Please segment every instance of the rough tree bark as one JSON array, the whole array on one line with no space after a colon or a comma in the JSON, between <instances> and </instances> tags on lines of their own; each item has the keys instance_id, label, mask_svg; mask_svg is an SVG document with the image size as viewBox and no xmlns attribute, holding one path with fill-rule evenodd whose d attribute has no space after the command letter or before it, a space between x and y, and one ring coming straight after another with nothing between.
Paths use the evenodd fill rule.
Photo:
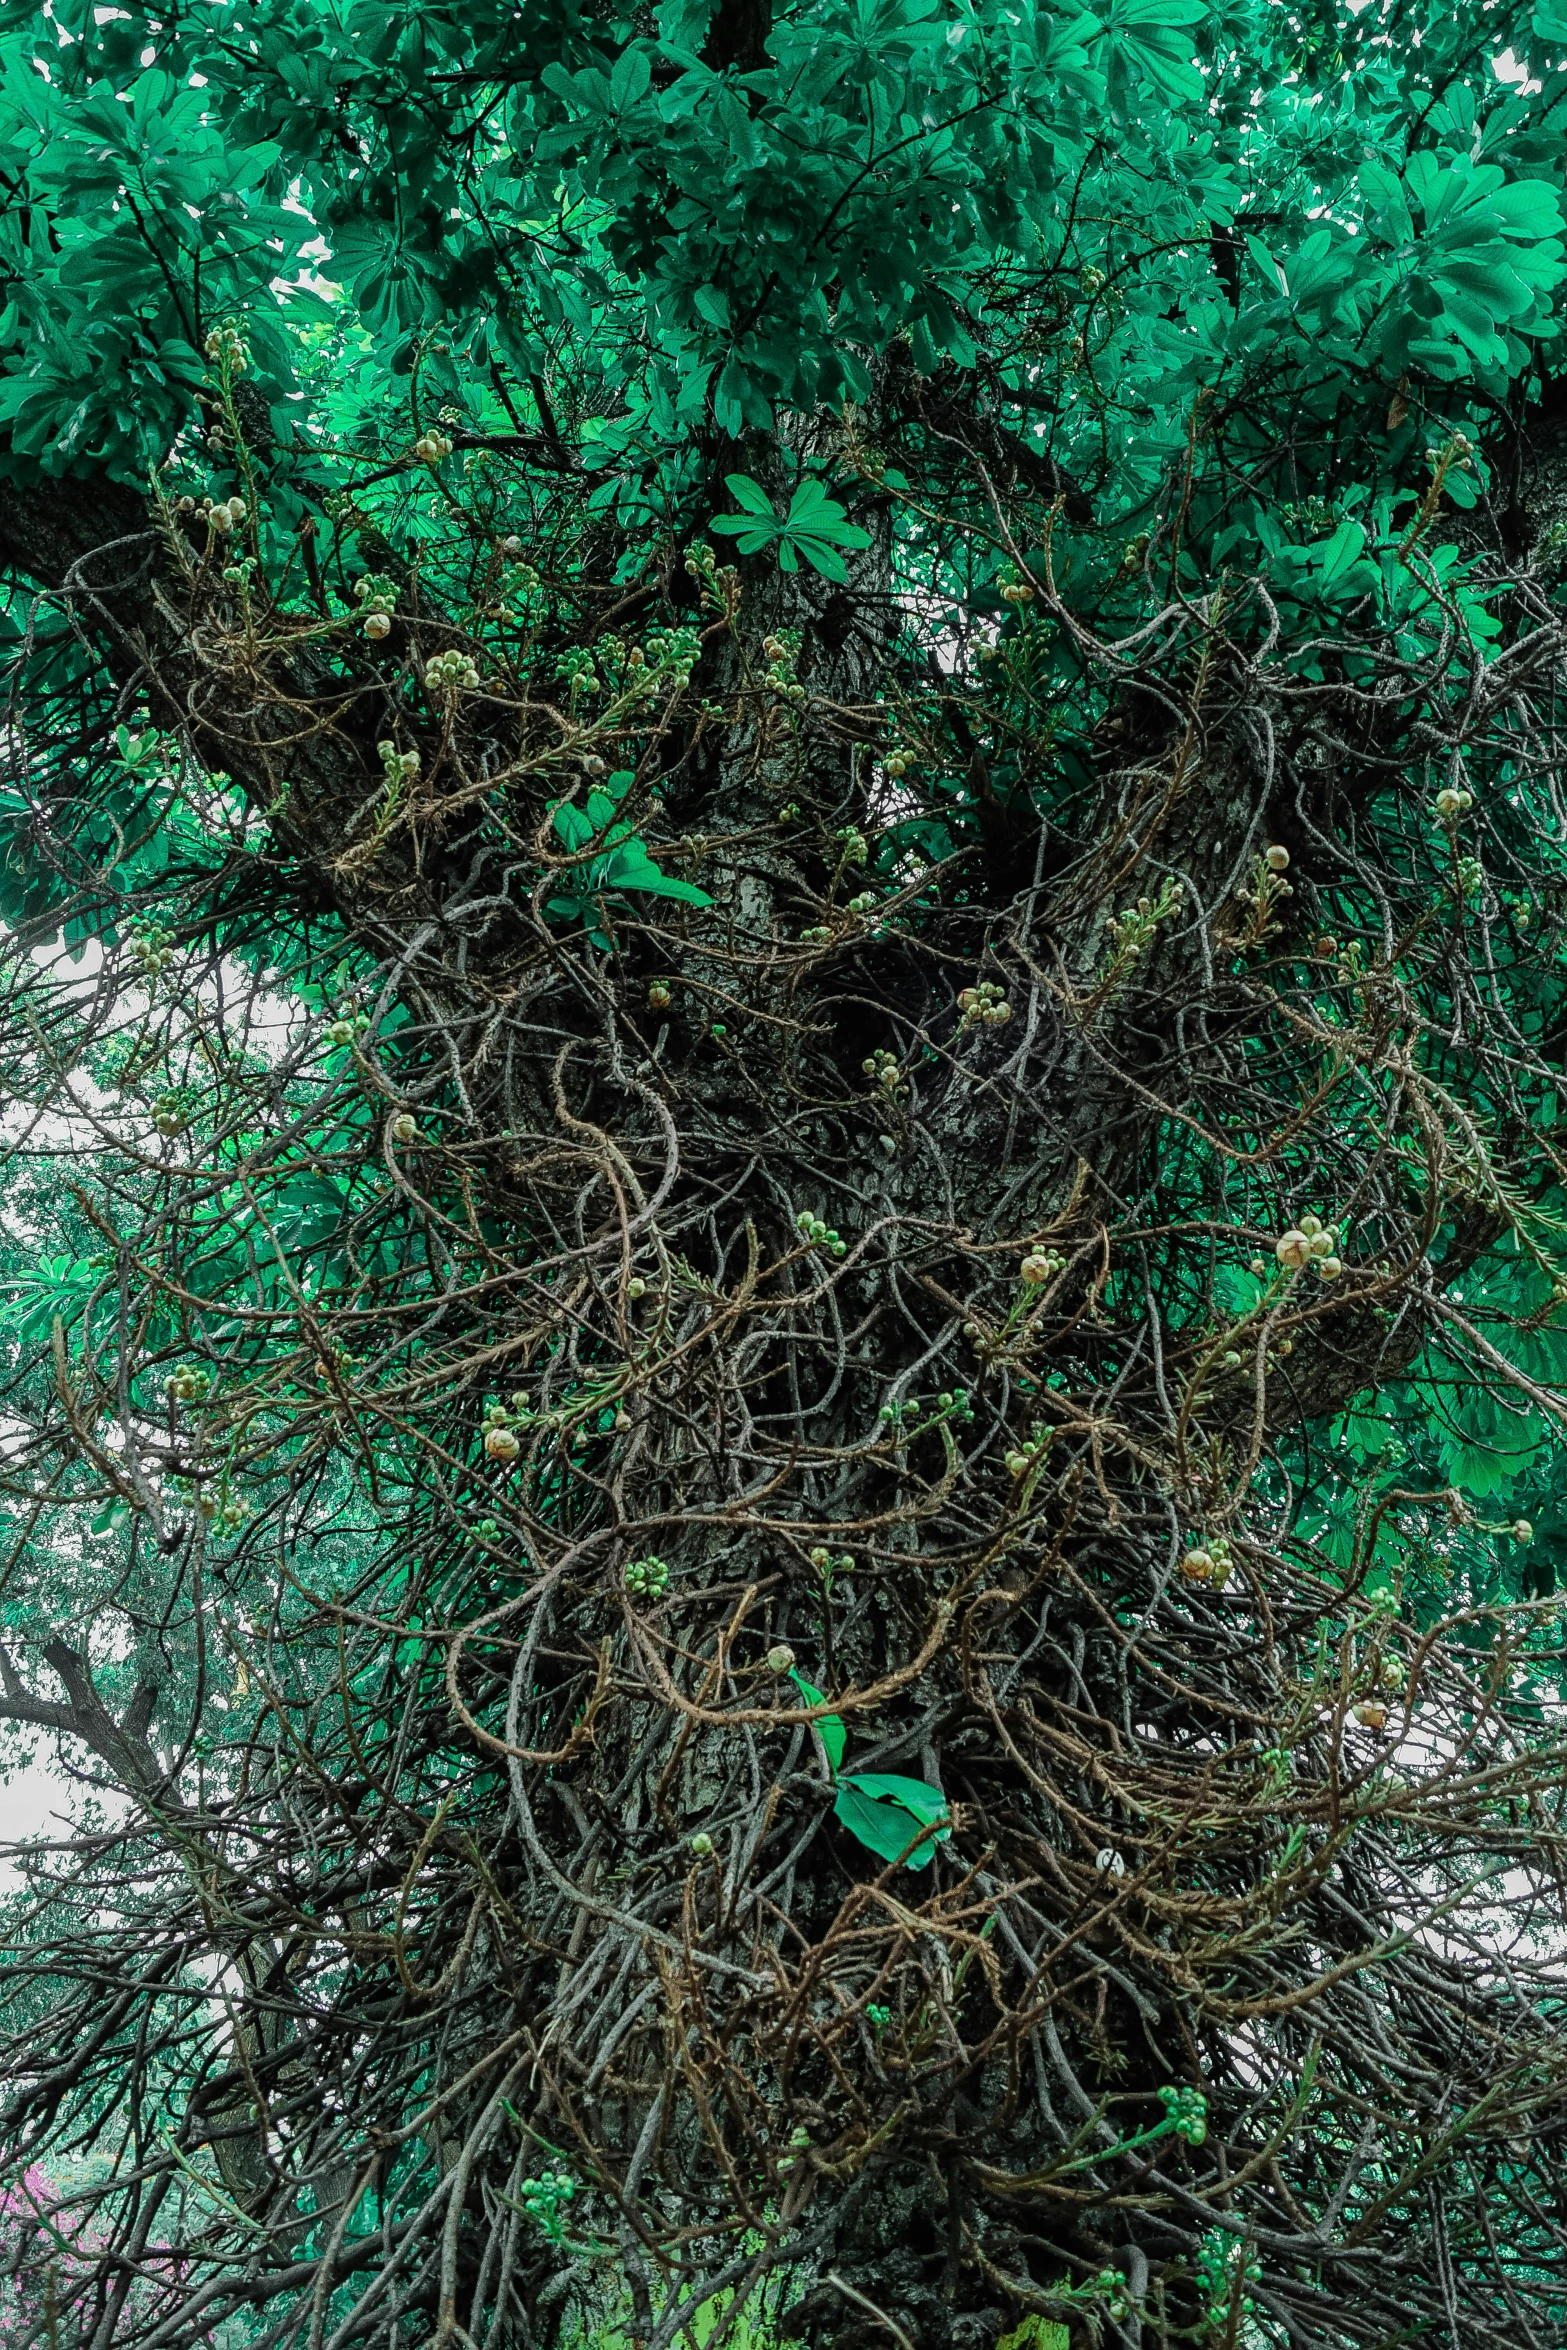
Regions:
<instances>
[{"instance_id":1,"label":"rough tree bark","mask_svg":"<svg viewBox=\"0 0 1567 2350\"><path fill-rule=\"evenodd\" d=\"M1030 2308L1138 2348L1196 2319L1189 2280L1148 2301L1159 2264L1191 2259L1214 2214L1197 2192L1197 2130L1127 2153L1177 2087L1229 2102L1237 2173L1265 2172L1226 2033L1343 2034L1358 1973L1383 1946L1387 1898L1330 1823L1345 1803L1344 1714L1301 1697L1315 1617L1237 1504L1271 1436L1407 1368L1427 1326L1412 1285L1437 1209L1381 1189L1386 1257L1342 1294L1283 1292L1221 1395L1216 1345L1114 1301L1112 1287L1169 1246L1148 1210L1172 1130L1206 1133L1275 1012L1266 984L1234 965L1260 849L1286 840L1302 893L1343 832L1346 783L1266 665L1189 608L1124 670L1092 802L1071 839L1011 810L928 914L846 910L856 855L885 788L870 758L896 617L885 523L843 590L757 562L696 683L725 716L671 740L663 786L717 905L691 933L628 924L616 965L551 938L525 856L493 837L474 785L527 750L525 721L478 698L425 740L424 797L358 855L388 703L372 662L349 683L297 648L241 661L209 582L131 496L65 484L0 491L0 560L58 594L123 687L272 814L290 885L334 909L434 1041L424 1080L467 1178L506 1228L459 1409L516 1386L522 1458L498 1505L523 1551L449 1647L446 1684L477 1759L503 1762L507 1797L479 1840L437 1823L386 1871L438 1868L445 1912L417 1981L402 1951L361 1954L364 1981L416 2019L438 1978L459 2017L439 2115L443 2248L409 2297L449 2341L497 2310L495 2340L532 2345L566 2324L581 2271L570 2252L504 2234L535 2145L500 2147L507 2114L579 2163L611 2212L641 2340L668 2343L655 2251L676 2245L691 2287L748 2285L782 2260L810 2279L788 2322L815 2343L983 2350ZM1381 2276L1270 2185L1242 2218L1294 2340L1369 2340L1411 2275ZM958 1808L925 1872L885 1869L834 1820L828 1711L790 1673L829 1693L857 1771L918 1777ZM5 1710L70 1731L143 1798L150 1694L115 1726L76 1659L47 1650L68 1702L32 1697L7 1666ZM1269 1870L1276 1787L1256 1770L1291 1743L1317 1856L1281 1891ZM1401 1005L1390 996L1353 1038L1354 1067L1415 1101ZM1181 1591L1175 1561L1209 1527L1235 1545L1242 1605ZM302 2091L302 2043L248 2017L236 2045L275 2099ZM257 2130L223 2156L233 2194L298 2232ZM536 842L573 756L568 730L514 796ZM262 1914L237 1947L256 2003L278 1987L283 1927ZM311 1891L350 1948L365 1877L342 1868ZM1499 1227L1483 1191L1430 1286L1452 1278ZM1424 1956L1399 1993L1462 2011L1463 1984ZM325 2200L344 2204L380 2142L348 2132ZM611 1396L614 1429L576 1445L574 1381ZM1399 2063L1437 2069L1442 2032L1402 2021ZM742 61L764 21L742 10L711 38ZM767 684L789 631L798 701ZM1064 2300L1109 2267L1129 2291ZM843 1233L843 1252L798 1231L801 1212ZM1312 2332L1359 2298L1353 2331ZM970 1016L983 984L1011 1017Z\"/></svg>"}]
</instances>

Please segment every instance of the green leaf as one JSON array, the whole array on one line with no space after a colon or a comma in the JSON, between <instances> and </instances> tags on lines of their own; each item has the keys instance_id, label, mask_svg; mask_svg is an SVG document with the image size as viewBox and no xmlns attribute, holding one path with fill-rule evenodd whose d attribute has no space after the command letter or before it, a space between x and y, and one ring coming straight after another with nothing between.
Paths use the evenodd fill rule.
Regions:
<instances>
[{"instance_id":1,"label":"green leaf","mask_svg":"<svg viewBox=\"0 0 1567 2350\"><path fill-rule=\"evenodd\" d=\"M840 1778L834 1816L865 1846L888 1863L902 1859L918 1827L927 1825L900 1802L875 1800L874 1783L878 1775L851 1775ZM936 1843L950 1830L939 1830L906 1856L905 1866L918 1869L929 1864Z\"/></svg>"},{"instance_id":2,"label":"green leaf","mask_svg":"<svg viewBox=\"0 0 1567 2350\"><path fill-rule=\"evenodd\" d=\"M923 1780L897 1774L863 1773L853 1775L844 1783L853 1785L874 1798L884 1798L896 1803L912 1814L923 1824L949 1821L949 1808L944 1794ZM949 1826L942 1834L951 1833Z\"/></svg>"},{"instance_id":3,"label":"green leaf","mask_svg":"<svg viewBox=\"0 0 1567 2350\"><path fill-rule=\"evenodd\" d=\"M765 517L770 524L776 522L775 510L764 489L750 477L739 474L728 474L725 482L740 506L751 514Z\"/></svg>"},{"instance_id":4,"label":"green leaf","mask_svg":"<svg viewBox=\"0 0 1567 2350\"><path fill-rule=\"evenodd\" d=\"M570 804L562 802L554 813L554 828L558 836L569 850L577 850L589 844L594 839L595 827L584 813Z\"/></svg>"},{"instance_id":5,"label":"green leaf","mask_svg":"<svg viewBox=\"0 0 1567 2350\"><path fill-rule=\"evenodd\" d=\"M797 539L807 535L840 546L858 548L870 545L870 534L847 520L846 510L827 495L824 485L815 476L807 476L795 489L785 526Z\"/></svg>"},{"instance_id":6,"label":"green leaf","mask_svg":"<svg viewBox=\"0 0 1567 2350\"><path fill-rule=\"evenodd\" d=\"M1070 2330L1067 2326L1044 2318L1036 2312L1030 2312L1017 2326L1001 2337L995 2350L1071 2350Z\"/></svg>"},{"instance_id":7,"label":"green leaf","mask_svg":"<svg viewBox=\"0 0 1567 2350\"><path fill-rule=\"evenodd\" d=\"M666 875L654 866L637 877L626 882L622 886L634 888L645 894L658 896L695 906L706 907L715 903L710 895L693 883Z\"/></svg>"},{"instance_id":8,"label":"green leaf","mask_svg":"<svg viewBox=\"0 0 1567 2350\"><path fill-rule=\"evenodd\" d=\"M847 1731L841 1717L829 1714L820 1719L816 1725L831 1767L835 1773L841 1765L847 1745ZM796 1671L791 1671L790 1676L809 1705L815 1706L826 1702L824 1694Z\"/></svg>"},{"instance_id":9,"label":"green leaf","mask_svg":"<svg viewBox=\"0 0 1567 2350\"><path fill-rule=\"evenodd\" d=\"M1359 522L1346 518L1338 526L1331 538L1320 548L1315 550L1323 591L1330 591L1350 573L1364 551L1367 533Z\"/></svg>"}]
</instances>

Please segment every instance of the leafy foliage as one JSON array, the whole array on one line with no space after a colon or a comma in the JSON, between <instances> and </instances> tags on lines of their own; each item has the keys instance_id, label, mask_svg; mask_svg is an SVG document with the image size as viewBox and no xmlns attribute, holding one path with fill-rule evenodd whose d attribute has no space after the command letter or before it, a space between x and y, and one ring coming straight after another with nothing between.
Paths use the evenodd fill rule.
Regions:
<instances>
[{"instance_id":1,"label":"leafy foliage","mask_svg":"<svg viewBox=\"0 0 1567 2350\"><path fill-rule=\"evenodd\" d=\"M676 0L650 14L272 0L183 11L2 6L0 509L9 758L0 785L7 1425L0 1715L81 1783L79 1824L7 1896L6 2260L37 2338L140 2346L558 2342L612 2317L649 2350L768 2323L811 2341L1066 2342L1384 2345L1446 2331L1523 2350L1560 2334L1564 1338L1561 311L1567 20L1540 10L816 0L768 12Z\"/></svg>"}]
</instances>

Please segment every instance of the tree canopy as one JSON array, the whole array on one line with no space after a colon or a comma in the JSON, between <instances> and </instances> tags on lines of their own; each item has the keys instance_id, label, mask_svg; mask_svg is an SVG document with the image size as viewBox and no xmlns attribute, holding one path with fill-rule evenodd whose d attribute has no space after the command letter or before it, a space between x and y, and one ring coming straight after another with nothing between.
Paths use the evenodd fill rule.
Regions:
<instances>
[{"instance_id":1,"label":"tree canopy","mask_svg":"<svg viewBox=\"0 0 1567 2350\"><path fill-rule=\"evenodd\" d=\"M1561 1581L1567 1580L1564 1073L1567 15L1541 7L990 0L674 0L659 9L222 0L144 7L0 4L0 640L7 694L0 794L0 1270L6 1313L0 1724L80 1782L75 1828L27 1849L0 1904L6 2342L116 2350L495 2350L801 2339L817 2350L1390 2350L1414 2340L1537 2350L1567 2326Z\"/></svg>"}]
</instances>

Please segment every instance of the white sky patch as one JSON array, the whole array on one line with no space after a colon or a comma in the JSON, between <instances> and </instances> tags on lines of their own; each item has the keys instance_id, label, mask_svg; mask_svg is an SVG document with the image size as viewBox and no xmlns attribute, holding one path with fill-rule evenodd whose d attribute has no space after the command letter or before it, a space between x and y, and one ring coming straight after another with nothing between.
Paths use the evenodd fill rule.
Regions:
<instances>
[{"instance_id":1,"label":"white sky patch","mask_svg":"<svg viewBox=\"0 0 1567 2350\"><path fill-rule=\"evenodd\" d=\"M1540 80L1532 75L1527 62L1518 58L1515 51L1510 47L1492 58L1492 69L1499 81L1516 86L1519 95L1530 96L1540 93L1543 85Z\"/></svg>"}]
</instances>

